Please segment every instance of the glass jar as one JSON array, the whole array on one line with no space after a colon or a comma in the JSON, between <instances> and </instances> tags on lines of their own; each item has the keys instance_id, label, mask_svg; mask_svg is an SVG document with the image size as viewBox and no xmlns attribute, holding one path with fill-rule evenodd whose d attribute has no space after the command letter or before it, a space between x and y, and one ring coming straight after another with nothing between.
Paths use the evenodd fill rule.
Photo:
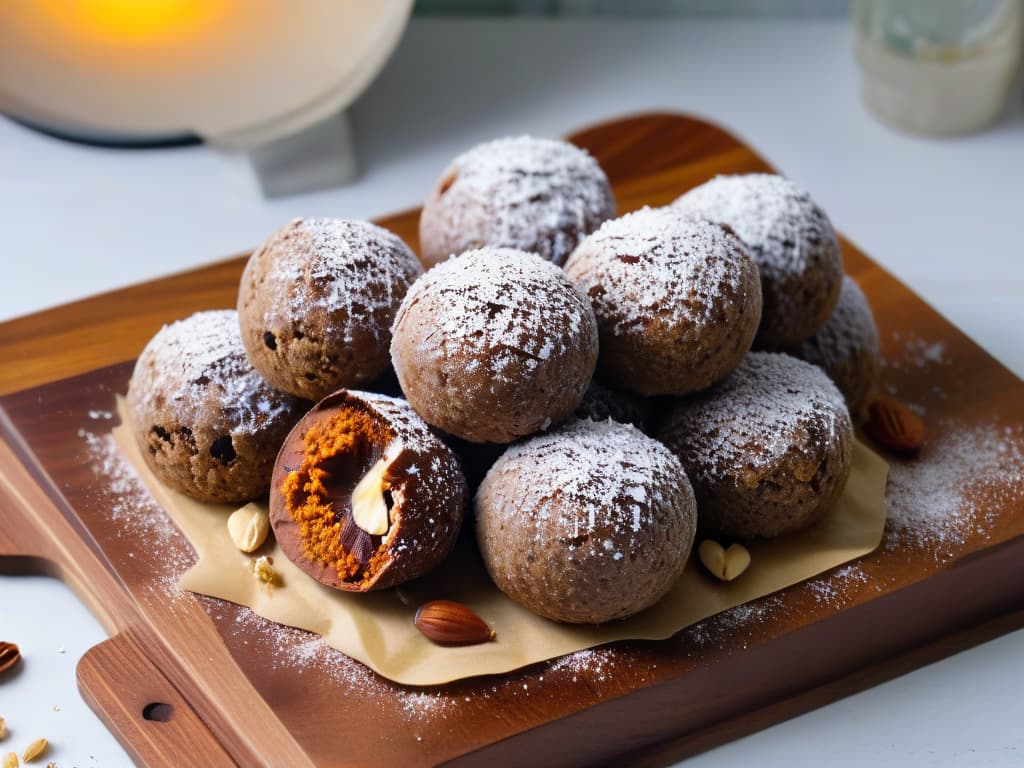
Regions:
<instances>
[{"instance_id":1,"label":"glass jar","mask_svg":"<svg viewBox=\"0 0 1024 768\"><path fill-rule=\"evenodd\" d=\"M993 122L1003 110L1020 61L1022 40L1022 0L858 0L855 8L856 52L863 74L863 97L867 105L883 122L906 132L936 135L957 135L975 131Z\"/></svg>"}]
</instances>

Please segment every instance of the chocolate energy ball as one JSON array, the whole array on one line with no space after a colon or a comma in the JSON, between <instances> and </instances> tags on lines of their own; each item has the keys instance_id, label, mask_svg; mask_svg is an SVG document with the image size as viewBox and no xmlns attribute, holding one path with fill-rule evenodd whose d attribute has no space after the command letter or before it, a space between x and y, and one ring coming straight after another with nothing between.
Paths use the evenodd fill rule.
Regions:
<instances>
[{"instance_id":1,"label":"chocolate energy ball","mask_svg":"<svg viewBox=\"0 0 1024 768\"><path fill-rule=\"evenodd\" d=\"M565 266L566 275L591 299L600 331L600 375L614 385L646 395L681 395L703 389L727 376L749 350L761 317L761 295L757 269L742 242L724 227L707 221L682 217L668 209L643 209L606 223L578 247Z\"/></svg>"},{"instance_id":2,"label":"chocolate energy ball","mask_svg":"<svg viewBox=\"0 0 1024 768\"><path fill-rule=\"evenodd\" d=\"M852 415L859 419L863 416L880 369L880 350L878 329L866 298L857 283L847 276L843 281L838 303L831 317L816 334L790 351L792 355L822 367L843 394Z\"/></svg>"},{"instance_id":3,"label":"chocolate energy ball","mask_svg":"<svg viewBox=\"0 0 1024 768\"><path fill-rule=\"evenodd\" d=\"M387 369L391 322L410 285L424 271L412 251L394 234L369 222L335 219L296 219L274 234L250 257L240 282L238 306L243 341L252 364L275 388L314 401L341 387L366 386Z\"/></svg>"},{"instance_id":4,"label":"chocolate energy ball","mask_svg":"<svg viewBox=\"0 0 1024 768\"><path fill-rule=\"evenodd\" d=\"M696 508L692 488L680 463L665 447L627 424L582 420L510 447L491 469L474 498L478 542L489 574L504 594L542 616L564 622L596 624L633 615L658 601L679 578L691 549L696 529Z\"/></svg>"},{"instance_id":5,"label":"chocolate energy ball","mask_svg":"<svg viewBox=\"0 0 1024 768\"><path fill-rule=\"evenodd\" d=\"M597 325L589 301L573 286L558 267L533 254L507 249L474 250L435 266L411 288L399 310L393 328L392 359L403 393L425 422L471 442L507 443L545 428L569 416L578 405L595 368L598 351Z\"/></svg>"},{"instance_id":6,"label":"chocolate energy ball","mask_svg":"<svg viewBox=\"0 0 1024 768\"><path fill-rule=\"evenodd\" d=\"M657 436L679 457L693 484L698 503L701 527L708 535L733 539L770 538L810 526L825 514L841 495L852 466L853 428L842 395L820 368L784 354L753 351L726 381L709 391L678 403Z\"/></svg>"},{"instance_id":7,"label":"chocolate energy ball","mask_svg":"<svg viewBox=\"0 0 1024 768\"><path fill-rule=\"evenodd\" d=\"M246 500L266 494L278 446L309 404L270 387L250 364L240 338L237 313L233 310L201 312L162 328L146 346L137 360L128 388L127 400L133 435L148 466L163 483L200 501L228 503Z\"/></svg>"},{"instance_id":8,"label":"chocolate energy ball","mask_svg":"<svg viewBox=\"0 0 1024 768\"><path fill-rule=\"evenodd\" d=\"M425 202L420 219L420 239L423 262L430 265L466 251L487 246L512 248L534 252L560 266L579 241L615 213L615 200L604 172L587 152L566 142L525 137L503 139L482 144L457 157L444 172Z\"/></svg>"},{"instance_id":9,"label":"chocolate energy ball","mask_svg":"<svg viewBox=\"0 0 1024 768\"><path fill-rule=\"evenodd\" d=\"M386 588L414 579L435 567L450 551L456 541L463 516L466 494L465 481L457 458L403 400L370 393L342 390L322 400L290 432L276 460L270 498L270 520L279 545L292 562L318 581L342 591L363 592Z\"/></svg>"},{"instance_id":10,"label":"chocolate energy ball","mask_svg":"<svg viewBox=\"0 0 1024 768\"><path fill-rule=\"evenodd\" d=\"M760 349L778 349L798 344L820 329L831 315L838 299L843 273L842 260L836 235L828 218L805 191L783 177L769 174L750 174L717 177L689 191L674 202L671 207L683 213L699 215L729 226L746 244L760 271L764 304L761 323L754 346Z\"/></svg>"}]
</instances>

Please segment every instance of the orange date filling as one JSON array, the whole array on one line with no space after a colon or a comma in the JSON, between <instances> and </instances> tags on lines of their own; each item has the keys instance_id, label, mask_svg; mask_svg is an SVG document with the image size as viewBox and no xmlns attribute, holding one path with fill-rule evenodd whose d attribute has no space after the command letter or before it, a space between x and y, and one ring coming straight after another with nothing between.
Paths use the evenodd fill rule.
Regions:
<instances>
[{"instance_id":1,"label":"orange date filling","mask_svg":"<svg viewBox=\"0 0 1024 768\"><path fill-rule=\"evenodd\" d=\"M355 524L352 512L352 491L363 476L382 456L393 435L386 423L361 409L348 408L309 428L303 436L303 461L299 467L289 472L282 486L286 508L299 527L304 554L310 559L333 566L342 581L367 583L389 560L387 553L379 548L383 537L370 535ZM386 491L384 499L391 499Z\"/></svg>"}]
</instances>

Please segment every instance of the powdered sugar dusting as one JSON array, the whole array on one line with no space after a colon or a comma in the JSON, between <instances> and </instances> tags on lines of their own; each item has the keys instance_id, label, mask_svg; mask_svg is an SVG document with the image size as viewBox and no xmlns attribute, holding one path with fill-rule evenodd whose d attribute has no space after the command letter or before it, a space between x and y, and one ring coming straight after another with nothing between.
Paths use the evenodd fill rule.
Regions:
<instances>
[{"instance_id":1,"label":"powdered sugar dusting","mask_svg":"<svg viewBox=\"0 0 1024 768\"><path fill-rule=\"evenodd\" d=\"M726 648L733 638L741 635L746 636L742 647L746 647L746 639L751 637L758 627L773 617L784 603L779 596L771 596L739 605L721 612L683 630L681 635L697 648L715 647Z\"/></svg>"},{"instance_id":2,"label":"powdered sugar dusting","mask_svg":"<svg viewBox=\"0 0 1024 768\"><path fill-rule=\"evenodd\" d=\"M303 218L294 220L269 238L252 259L252 268L263 282L253 288L253 299L249 299L246 279L258 277L248 269L241 293L244 302L253 301L263 309L263 324L267 329L290 336L294 325L309 334L318 333L331 340L340 339L350 343L358 336L368 335L386 345L391 319L407 288L422 271L421 265L407 245L392 232L366 221L329 218Z\"/></svg>"},{"instance_id":3,"label":"powdered sugar dusting","mask_svg":"<svg viewBox=\"0 0 1024 768\"><path fill-rule=\"evenodd\" d=\"M751 261L742 243L724 228L709 221L680 216L671 209L645 208L607 222L573 253L566 265L566 272L589 296L602 325L619 337L642 332L652 324L693 327L693 338L701 338L710 330L721 324L730 306L745 306L748 294L758 290L756 265ZM756 327L756 318L751 317L751 326Z\"/></svg>"},{"instance_id":4,"label":"powdered sugar dusting","mask_svg":"<svg viewBox=\"0 0 1024 768\"><path fill-rule=\"evenodd\" d=\"M999 505L1024 503L1024 425L1002 426L994 424L970 425L948 420L938 425L934 437L928 441L916 460L891 462L887 492L888 529L885 546L892 548L904 544L933 552L936 560L946 561L956 554L970 538L984 535L992 528Z\"/></svg>"},{"instance_id":5,"label":"powdered sugar dusting","mask_svg":"<svg viewBox=\"0 0 1024 768\"><path fill-rule=\"evenodd\" d=\"M581 238L615 213L615 203L607 178L595 160L585 151L566 142L521 136L496 140L482 144L457 157L442 175L441 181L428 200L421 221L421 236L428 261L436 261L481 246L510 247L535 253L560 265Z\"/></svg>"},{"instance_id":6,"label":"powdered sugar dusting","mask_svg":"<svg viewBox=\"0 0 1024 768\"><path fill-rule=\"evenodd\" d=\"M466 253L437 265L413 285L398 312L394 326L396 337L405 319L419 303L428 302L435 325L426 333L409 333L417 339L415 354L426 360L443 360L451 349L470 351L474 359L469 365L484 365L491 377L499 382L517 382L523 377L523 372L557 364L567 356L580 350L597 355L597 328L590 302L569 281L558 267L532 254L505 248L488 248Z\"/></svg>"},{"instance_id":7,"label":"powdered sugar dusting","mask_svg":"<svg viewBox=\"0 0 1024 768\"><path fill-rule=\"evenodd\" d=\"M511 524L510 517L542 541L557 531L567 539L569 551L578 550L579 555L617 562L625 557L632 561L638 553L640 542L650 539L654 525L660 540L661 510L686 504L680 494L692 496L687 479L677 459L668 449L631 426L608 420L599 423L583 419L510 447L488 472L477 497L488 497L494 525Z\"/></svg>"},{"instance_id":8,"label":"powdered sugar dusting","mask_svg":"<svg viewBox=\"0 0 1024 768\"><path fill-rule=\"evenodd\" d=\"M842 394L818 367L784 354L751 352L729 378L712 390L682 402L673 412L663 430L664 439L680 454L689 471L709 477L746 477L744 473L753 473L751 479L774 466L789 450L818 449L818 440L803 440L796 446L792 436L808 434L826 436L851 431L850 421Z\"/></svg>"},{"instance_id":9,"label":"powdered sugar dusting","mask_svg":"<svg viewBox=\"0 0 1024 768\"><path fill-rule=\"evenodd\" d=\"M773 281L806 270L814 258L814 250L829 249L838 255L838 244L833 228L824 211L815 204L808 193L787 179L773 174L720 175L684 194L671 205L679 211L700 215L730 226L749 248L764 277Z\"/></svg>"},{"instance_id":10,"label":"powdered sugar dusting","mask_svg":"<svg viewBox=\"0 0 1024 768\"><path fill-rule=\"evenodd\" d=\"M619 664L620 657L614 650L606 648L593 648L578 651L558 658L549 663L548 671L555 674L559 673L567 675L573 684L585 679L591 682L603 683L613 679Z\"/></svg>"},{"instance_id":11,"label":"powdered sugar dusting","mask_svg":"<svg viewBox=\"0 0 1024 768\"><path fill-rule=\"evenodd\" d=\"M82 428L76 433L84 442L90 458L89 464L97 481L95 488L97 502L90 506L104 512L108 522L116 524L107 526L109 534L138 545L138 550L130 550L127 556L133 559L138 558L152 564L148 579L155 583L165 599L179 595L178 577L194 563L195 555L171 519L151 495L131 465L122 455L111 433L95 433Z\"/></svg>"},{"instance_id":12,"label":"powdered sugar dusting","mask_svg":"<svg viewBox=\"0 0 1024 768\"><path fill-rule=\"evenodd\" d=\"M254 369L246 356L239 329L237 312L233 310L204 311L163 327L146 346L139 358L129 386L129 400L140 423L148 423L155 412L165 414L169 423L175 422L194 427L204 421L204 414L216 420L213 428L233 434L257 434L269 425L276 424L298 412L299 401L272 388ZM211 396L216 404L215 410L210 408Z\"/></svg>"},{"instance_id":13,"label":"powdered sugar dusting","mask_svg":"<svg viewBox=\"0 0 1024 768\"><path fill-rule=\"evenodd\" d=\"M837 569L830 573L816 578L806 584L818 605L840 608L849 603L852 598L852 592L872 583L872 579L862 568L859 563L853 563ZM876 584L874 589L879 590L880 586Z\"/></svg>"},{"instance_id":14,"label":"powdered sugar dusting","mask_svg":"<svg viewBox=\"0 0 1024 768\"><path fill-rule=\"evenodd\" d=\"M893 331L890 335L893 341L901 346L901 353L899 357L885 360L884 365L895 370L920 370L930 366L943 365L949 365L951 362L947 355L946 344L941 340L936 341L925 339L912 332Z\"/></svg>"}]
</instances>

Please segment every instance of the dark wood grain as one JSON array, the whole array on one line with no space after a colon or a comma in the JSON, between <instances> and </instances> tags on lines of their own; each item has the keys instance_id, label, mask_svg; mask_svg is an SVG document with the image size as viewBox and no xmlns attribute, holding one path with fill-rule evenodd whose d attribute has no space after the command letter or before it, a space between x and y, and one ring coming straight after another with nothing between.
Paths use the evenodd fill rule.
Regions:
<instances>
[{"instance_id":1,"label":"dark wood grain","mask_svg":"<svg viewBox=\"0 0 1024 768\"><path fill-rule=\"evenodd\" d=\"M71 581L112 633L130 633L131 644L197 714L184 725L206 730L241 765L518 765L527 757L545 765L633 762L654 766L776 721L1024 622L1024 582L1007 577L1024 556L1024 513L1018 495L991 493L971 499L984 505L989 526L972 530L939 557L927 548L896 537L857 564L862 577L845 584L841 598L823 601L812 580L749 605L759 621L732 625L709 620L664 642L617 643L584 663L550 662L505 675L414 691L385 681L336 655L303 653L310 636L297 630L284 632L235 605L175 592L173 577L193 556L180 535L157 526L141 537L112 509L110 477L96 467L95 442L111 425L88 414L113 410L113 396L127 385L131 361L158 326L199 309L233 306L242 257L200 270L133 287L0 325L0 354L20 364L0 367L0 405L10 422L0 423L8 447L0 460L0 568L47 568ZM847 240L842 241L846 268L863 286L880 321L885 356L899 356L898 337L944 343L945 363L923 376L911 367L887 366L884 385L926 410L933 441L959 425L1024 423L1024 385ZM607 168L622 211L664 203L717 173L766 170L764 161L720 128L677 115L643 115L595 127L572 136ZM135 711L138 702L96 681L118 655L96 653L82 673L82 686L119 737L131 744L144 732L114 713ZM417 211L379 220L415 246ZM166 765L159 754L134 750L148 765ZM158 509L148 513L159 524L164 514ZM94 581L101 591L88 599Z\"/></svg>"}]
</instances>

